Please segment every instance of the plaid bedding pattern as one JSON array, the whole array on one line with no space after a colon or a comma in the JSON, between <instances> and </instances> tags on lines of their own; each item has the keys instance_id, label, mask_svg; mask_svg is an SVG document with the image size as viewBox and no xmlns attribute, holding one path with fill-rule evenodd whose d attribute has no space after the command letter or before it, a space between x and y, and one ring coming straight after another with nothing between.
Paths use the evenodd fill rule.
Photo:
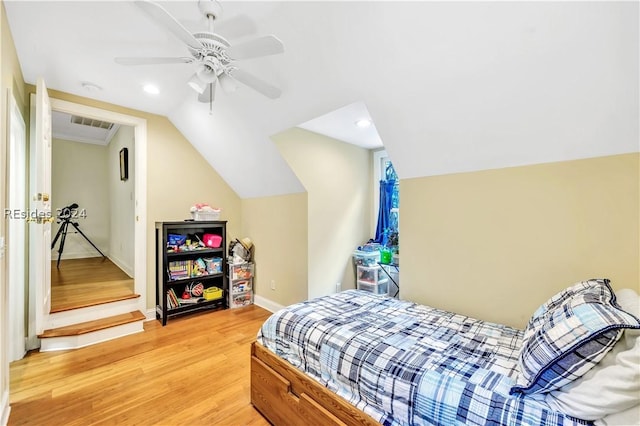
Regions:
<instances>
[{"instance_id":1,"label":"plaid bedding pattern","mask_svg":"<svg viewBox=\"0 0 640 426\"><path fill-rule=\"evenodd\" d=\"M579 282L555 295L535 312L524 331L523 340L518 367L520 373L516 379L516 385L512 388L511 393L542 393L557 389L579 378L596 365L611 349L620 338L624 328L640 329L640 321L617 305L614 292L610 286L608 279L594 279Z\"/></svg>"},{"instance_id":2,"label":"plaid bedding pattern","mask_svg":"<svg viewBox=\"0 0 640 426\"><path fill-rule=\"evenodd\" d=\"M355 290L349 290L293 305L273 314L263 325L258 333L258 342L292 364L384 425L511 425L515 426L592 424L551 410L541 397L509 394L517 375L517 364L523 331L412 303Z\"/></svg>"}]
</instances>

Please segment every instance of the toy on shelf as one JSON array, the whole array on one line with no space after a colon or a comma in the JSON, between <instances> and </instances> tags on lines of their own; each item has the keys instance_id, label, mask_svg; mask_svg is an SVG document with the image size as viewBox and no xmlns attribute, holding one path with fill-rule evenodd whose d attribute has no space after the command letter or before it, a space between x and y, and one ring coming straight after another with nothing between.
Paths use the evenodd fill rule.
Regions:
<instances>
[{"instance_id":1,"label":"toy on shelf","mask_svg":"<svg viewBox=\"0 0 640 426\"><path fill-rule=\"evenodd\" d=\"M219 299L223 297L223 293L222 289L219 288L214 286L215 287L210 287L204 290L203 297L207 300L215 300Z\"/></svg>"},{"instance_id":2,"label":"toy on shelf","mask_svg":"<svg viewBox=\"0 0 640 426\"><path fill-rule=\"evenodd\" d=\"M203 295L204 288L203 284L199 282L195 283L192 283L190 287L190 291L191 295L195 297L199 297Z\"/></svg>"},{"instance_id":3,"label":"toy on shelf","mask_svg":"<svg viewBox=\"0 0 640 426\"><path fill-rule=\"evenodd\" d=\"M169 234L167 241L167 253L177 253L201 250L207 249L208 248L199 236L196 234L191 235Z\"/></svg>"},{"instance_id":4,"label":"toy on shelf","mask_svg":"<svg viewBox=\"0 0 640 426\"><path fill-rule=\"evenodd\" d=\"M206 266L206 270L208 274L212 274L221 273L222 271L222 258L216 257L212 258L204 258L203 261L204 261Z\"/></svg>"},{"instance_id":5,"label":"toy on shelf","mask_svg":"<svg viewBox=\"0 0 640 426\"><path fill-rule=\"evenodd\" d=\"M199 258L194 261L193 261L191 273L191 277L197 277L205 275L209 275L208 274L205 261L201 258Z\"/></svg>"}]
</instances>

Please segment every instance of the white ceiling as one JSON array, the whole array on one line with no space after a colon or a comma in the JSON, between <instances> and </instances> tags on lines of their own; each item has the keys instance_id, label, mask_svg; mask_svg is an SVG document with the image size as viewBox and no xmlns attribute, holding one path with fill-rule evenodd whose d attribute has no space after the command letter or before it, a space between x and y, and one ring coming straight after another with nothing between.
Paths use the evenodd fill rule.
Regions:
<instances>
[{"instance_id":1,"label":"white ceiling","mask_svg":"<svg viewBox=\"0 0 640 426\"><path fill-rule=\"evenodd\" d=\"M188 64L126 67L112 61L116 56L186 56L185 47L128 1L25 1L3 0L25 79L30 84L42 75L50 88L167 116L242 198L292 193L304 190L268 137L349 105L361 105L368 111L401 179L639 151L638 2L224 2L225 14L218 29L224 35L224 23L242 12L256 23L255 35L274 33L285 43L285 54L240 62L243 68L282 88L282 98L272 101L244 87L232 94L218 93L211 116L206 105L199 103L185 82L194 71ZM160 2L189 29L205 28L195 1ZM157 84L162 92L154 97L140 90L147 81ZM104 90L89 92L81 87L83 81L93 82ZM229 36L232 43L243 39ZM244 167L236 167L241 157Z\"/></svg>"}]
</instances>

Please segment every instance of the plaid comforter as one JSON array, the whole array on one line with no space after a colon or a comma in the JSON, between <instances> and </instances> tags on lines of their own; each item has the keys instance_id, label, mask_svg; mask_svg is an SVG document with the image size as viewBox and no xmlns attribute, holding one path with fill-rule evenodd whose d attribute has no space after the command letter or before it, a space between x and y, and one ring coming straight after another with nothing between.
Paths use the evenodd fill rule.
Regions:
<instances>
[{"instance_id":1,"label":"plaid comforter","mask_svg":"<svg viewBox=\"0 0 640 426\"><path fill-rule=\"evenodd\" d=\"M258 342L289 362L381 423L387 425L531 425L563 425L592 424L552 411L539 396L509 396L509 391L514 383L522 331L505 326L486 322L412 303L354 290L350 290L290 306L272 315L263 325L258 334Z\"/></svg>"}]
</instances>

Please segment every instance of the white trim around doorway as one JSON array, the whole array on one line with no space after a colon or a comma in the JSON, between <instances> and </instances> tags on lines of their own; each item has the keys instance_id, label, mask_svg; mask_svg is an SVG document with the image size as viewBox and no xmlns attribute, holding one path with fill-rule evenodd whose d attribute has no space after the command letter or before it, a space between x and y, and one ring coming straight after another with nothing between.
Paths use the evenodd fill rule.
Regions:
<instances>
[{"instance_id":1,"label":"white trim around doorway","mask_svg":"<svg viewBox=\"0 0 640 426\"><path fill-rule=\"evenodd\" d=\"M147 120L142 118L63 100L50 98L52 110L128 126L134 127L135 153L134 159L135 169L135 225L134 286L135 293L141 295L138 299L138 309L142 312L146 312L147 296L147 207L146 203L147 189ZM37 345L37 338L30 329L28 346Z\"/></svg>"}]
</instances>

